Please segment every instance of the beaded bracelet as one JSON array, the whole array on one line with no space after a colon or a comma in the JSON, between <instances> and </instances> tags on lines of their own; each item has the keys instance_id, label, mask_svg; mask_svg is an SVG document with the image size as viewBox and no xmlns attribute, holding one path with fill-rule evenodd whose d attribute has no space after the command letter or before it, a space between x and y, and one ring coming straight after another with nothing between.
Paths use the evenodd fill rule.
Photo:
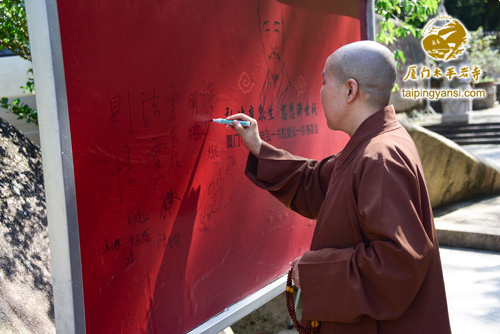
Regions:
<instances>
[{"instance_id":1,"label":"beaded bracelet","mask_svg":"<svg viewBox=\"0 0 500 334\"><path fill-rule=\"evenodd\" d=\"M308 328L300 324L297 319L295 309L294 298L293 294L294 292L292 282L292 276L293 268L291 268L288 273L286 285L286 290L285 292L287 308L290 316L298 333L303 334L313 334L318 332L319 328L319 322L314 319L311 323L312 328Z\"/></svg>"}]
</instances>

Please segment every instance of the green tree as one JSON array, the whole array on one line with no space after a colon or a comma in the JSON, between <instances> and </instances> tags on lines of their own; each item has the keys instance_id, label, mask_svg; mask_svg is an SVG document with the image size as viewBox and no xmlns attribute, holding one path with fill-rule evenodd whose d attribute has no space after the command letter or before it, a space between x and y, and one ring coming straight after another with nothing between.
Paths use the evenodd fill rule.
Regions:
<instances>
[{"instance_id":1,"label":"green tree","mask_svg":"<svg viewBox=\"0 0 500 334\"><path fill-rule=\"evenodd\" d=\"M429 19L431 15L435 14L440 0L379 0L375 2L375 12L380 15L381 19L380 24L380 31L376 37L377 41L388 45L393 43L398 38L405 38L411 34L419 40L422 36L422 28ZM398 66L400 66L399 60L404 64L406 60L401 50L395 50L395 56Z\"/></svg>"},{"instance_id":2,"label":"green tree","mask_svg":"<svg viewBox=\"0 0 500 334\"><path fill-rule=\"evenodd\" d=\"M467 50L469 53L469 59L471 64L478 65L481 69L486 77L483 77L482 80L491 81L495 78L500 78L500 52L491 46L497 37L490 35L484 35L482 27L480 27L475 31L470 31L471 37L467 46Z\"/></svg>"},{"instance_id":3,"label":"green tree","mask_svg":"<svg viewBox=\"0 0 500 334\"><path fill-rule=\"evenodd\" d=\"M0 0L0 50L9 50L26 60L31 61L31 55L27 23L24 0ZM36 110L23 103L18 99L11 101L7 98L3 97L0 101L0 106L10 111L18 116L18 119L25 119L28 123L32 122L38 125L38 119ZM27 93L35 93L33 77L29 77L28 81L25 86L20 87ZM33 72L31 68L29 72L32 76Z\"/></svg>"},{"instance_id":4,"label":"green tree","mask_svg":"<svg viewBox=\"0 0 500 334\"><path fill-rule=\"evenodd\" d=\"M458 18L466 27L469 31L477 30L480 26L486 31L500 31L500 1L496 0L446 0L446 8L449 15Z\"/></svg>"}]
</instances>

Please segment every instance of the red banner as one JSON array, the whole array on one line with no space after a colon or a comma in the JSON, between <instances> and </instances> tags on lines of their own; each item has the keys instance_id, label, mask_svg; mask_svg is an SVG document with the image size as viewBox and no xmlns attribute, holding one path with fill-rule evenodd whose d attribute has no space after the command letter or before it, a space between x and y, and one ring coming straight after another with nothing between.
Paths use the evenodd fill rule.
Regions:
<instances>
[{"instance_id":1,"label":"red banner","mask_svg":"<svg viewBox=\"0 0 500 334\"><path fill-rule=\"evenodd\" d=\"M225 127L207 120L242 112L258 120L262 138L274 145L300 155L318 159L339 152L348 138L327 128L319 96L325 59L338 47L363 38L362 5L327 1L192 1L77 0L58 2L73 152L84 289L87 333L183 333L199 325L231 305L268 284L286 272L289 262L308 249L315 222L291 212L266 192L255 187L244 175L247 152L238 135Z\"/></svg>"}]
</instances>

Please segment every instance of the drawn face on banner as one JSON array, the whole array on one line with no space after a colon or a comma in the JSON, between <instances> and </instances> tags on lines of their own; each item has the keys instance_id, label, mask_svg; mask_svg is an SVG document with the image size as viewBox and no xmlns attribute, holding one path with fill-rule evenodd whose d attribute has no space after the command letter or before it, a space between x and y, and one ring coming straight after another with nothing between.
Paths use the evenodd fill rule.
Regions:
<instances>
[{"instance_id":1,"label":"drawn face on banner","mask_svg":"<svg viewBox=\"0 0 500 334\"><path fill-rule=\"evenodd\" d=\"M270 72L276 75L280 73L283 62L284 40L284 24L281 6L277 1L260 0L259 3L259 26L263 51L266 63Z\"/></svg>"}]
</instances>

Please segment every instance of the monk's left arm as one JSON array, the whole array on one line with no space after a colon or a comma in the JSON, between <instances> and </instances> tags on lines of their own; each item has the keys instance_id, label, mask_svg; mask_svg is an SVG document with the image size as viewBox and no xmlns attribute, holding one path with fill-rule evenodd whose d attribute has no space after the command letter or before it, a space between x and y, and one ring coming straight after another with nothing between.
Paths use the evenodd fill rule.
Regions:
<instances>
[{"instance_id":1,"label":"monk's left arm","mask_svg":"<svg viewBox=\"0 0 500 334\"><path fill-rule=\"evenodd\" d=\"M327 248L315 251L306 252L299 263L300 282L303 293L303 316L307 319L350 323L359 321L365 315L378 320L387 320L399 318L412 303L424 280L433 254L433 238L432 217L423 218L422 205L429 205L421 202L428 197L420 195L426 184L420 184L415 171L408 167L403 159L376 160L372 159L367 161L362 173L354 177L355 191L357 199L357 221L362 229L365 241L350 248L340 249ZM332 223L337 223L332 216Z\"/></svg>"}]
</instances>

